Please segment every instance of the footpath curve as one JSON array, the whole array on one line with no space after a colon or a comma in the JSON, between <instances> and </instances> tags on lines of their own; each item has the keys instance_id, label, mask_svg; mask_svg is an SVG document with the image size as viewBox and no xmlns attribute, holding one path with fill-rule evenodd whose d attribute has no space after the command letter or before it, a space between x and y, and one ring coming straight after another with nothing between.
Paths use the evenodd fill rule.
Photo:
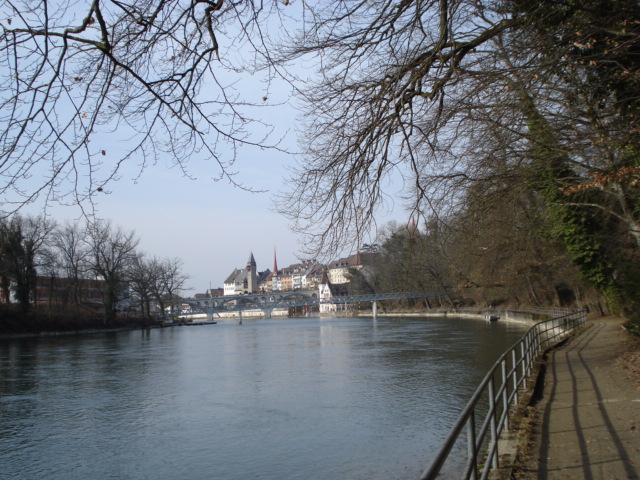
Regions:
<instances>
[{"instance_id":1,"label":"footpath curve","mask_svg":"<svg viewBox=\"0 0 640 480\"><path fill-rule=\"evenodd\" d=\"M537 391L536 418L533 424L526 460L522 460L513 478L552 480L563 479L609 480L614 479L640 479L640 391L637 384L619 364L618 359L627 336L622 327L623 320L618 318L591 320L587 329L564 345L549 352L546 363L546 371L542 388Z\"/></svg>"}]
</instances>

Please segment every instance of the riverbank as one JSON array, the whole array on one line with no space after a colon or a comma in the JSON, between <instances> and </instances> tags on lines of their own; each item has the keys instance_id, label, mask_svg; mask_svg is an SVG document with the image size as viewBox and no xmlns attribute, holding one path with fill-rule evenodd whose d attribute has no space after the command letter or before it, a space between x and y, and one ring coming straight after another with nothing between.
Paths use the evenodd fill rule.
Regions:
<instances>
[{"instance_id":1,"label":"riverbank","mask_svg":"<svg viewBox=\"0 0 640 480\"><path fill-rule=\"evenodd\" d=\"M448 309L404 310L382 311L378 310L377 317L428 317L463 318L479 319L485 321L489 315L497 319L497 321L505 321L525 324L530 325L548 319L552 317L570 313L571 309L545 308L539 307L523 308L499 309L493 308L481 309L468 307L470 308ZM369 317L373 315L372 310L358 311L356 316L364 316Z\"/></svg>"},{"instance_id":2,"label":"riverbank","mask_svg":"<svg viewBox=\"0 0 640 480\"><path fill-rule=\"evenodd\" d=\"M0 310L0 340L20 338L85 334L126 330L146 329L159 327L158 322L148 317L118 316L106 325L103 316L95 314L51 314L32 312L25 314L6 308Z\"/></svg>"}]
</instances>

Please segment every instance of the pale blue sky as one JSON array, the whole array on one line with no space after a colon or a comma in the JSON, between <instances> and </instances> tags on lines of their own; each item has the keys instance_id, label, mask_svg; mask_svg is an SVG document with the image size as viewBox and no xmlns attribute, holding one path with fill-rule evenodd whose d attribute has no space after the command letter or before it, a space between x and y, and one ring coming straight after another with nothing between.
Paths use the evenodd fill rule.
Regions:
<instances>
[{"instance_id":1,"label":"pale blue sky","mask_svg":"<svg viewBox=\"0 0 640 480\"><path fill-rule=\"evenodd\" d=\"M193 172L197 179L185 178L178 169L160 164L149 168L136 183L126 175L109 187L109 192L96 195L98 216L129 231L134 230L140 240L139 250L153 256L183 259L184 272L191 277L186 283L186 296L204 292L210 287L222 287L224 281L234 268L244 267L250 253L254 254L259 270L272 269L274 246L277 250L278 266L282 268L298 261L299 243L300 238L290 231L287 220L273 211L272 195L281 188L287 165L294 159L276 151L251 151L242 149L236 165L240 181L257 189L269 189L263 193L250 193L232 186L225 181L214 182L207 173L205 165L194 165ZM78 207L54 207L48 211L58 222L79 217ZM393 218L401 222L403 214L398 203L395 212L380 217L380 225ZM38 204L26 207L25 213L39 214L43 209Z\"/></svg>"},{"instance_id":2,"label":"pale blue sky","mask_svg":"<svg viewBox=\"0 0 640 480\"><path fill-rule=\"evenodd\" d=\"M284 187L283 182L294 162L293 156L274 150L244 146L239 149L233 170L238 172L237 181L256 190L266 190L261 193L253 193L234 187L227 180L213 181L219 172L214 162L192 157L187 165L190 173L195 179L185 177L179 168L172 166L168 159L160 159L157 165L149 166L139 178L136 161L125 164L118 181L109 184L105 192L96 193L97 217L106 219L128 231L134 230L140 240L139 250L153 256L164 258L180 258L184 263L184 273L190 276L183 293L189 296L222 286L224 281L234 268L244 267L249 256L253 252L259 270L272 269L274 246L277 251L278 264L280 268L299 262L300 238L290 231L287 220L273 211L273 195ZM283 138L282 146L294 151L297 147L296 112L291 106L280 105L272 108L258 109L257 113L263 114L266 121L274 123L276 129L273 138ZM80 217L80 210L76 207L55 207L48 209L49 214L59 222ZM379 226L392 219L402 223L407 222L400 201L395 201L393 212L380 212ZM106 145L105 163L115 160L120 146L111 139L92 141ZM27 207L23 212L38 215L42 210L42 204L37 203ZM348 247L344 255L353 253ZM391 185L389 193L396 193ZM275 99L275 92L271 90L271 96ZM257 87L256 94L261 94Z\"/></svg>"},{"instance_id":3,"label":"pale blue sky","mask_svg":"<svg viewBox=\"0 0 640 480\"><path fill-rule=\"evenodd\" d=\"M294 157L273 149L261 149L244 145L239 148L232 171L237 171L236 181L262 193L252 193L233 186L225 179L214 181L221 171L214 160L205 160L203 154L192 156L186 165L192 178L188 177L166 157L147 167L141 176L135 158L126 162L120 172L120 179L109 184L104 192L94 194L97 216L129 231L134 230L140 240L139 250L151 256L183 259L185 273L191 277L186 284L186 294L204 293L209 287L222 287L224 281L234 268L243 267L252 251L260 270L272 268L274 246L278 254L278 264L281 268L297 261L298 239L289 229L286 220L273 212L272 195L281 189L287 166L293 163ZM246 76L243 80L249 101L265 105L251 110L251 115L274 125L273 141L280 139L288 150L296 150L296 112L292 106L284 104L289 94L289 88L270 88L268 102L260 101L266 93L259 77ZM101 159L107 167L127 151L114 135L94 138L91 144L107 153ZM47 208L48 214L60 223L81 218L81 210L77 207L54 206ZM42 200L25 207L21 213L39 215L43 210Z\"/></svg>"},{"instance_id":4,"label":"pale blue sky","mask_svg":"<svg viewBox=\"0 0 640 480\"><path fill-rule=\"evenodd\" d=\"M281 187L287 163L294 161L291 157L276 151L242 148L235 166L238 181L258 190L270 190L262 193L251 193L230 185L226 180L212 181L215 172L207 162L193 163L190 171L196 179L186 178L179 169L167 163L149 167L138 180L133 180L137 173L133 165L123 171L121 179L108 187L105 193L96 194L98 218L110 219L114 225L129 231L134 230L140 240L139 250L153 256L173 258L178 257L184 261L184 272L190 276L187 294L203 293L210 287L222 287L223 281L234 268L244 266L252 251L260 270L272 268L274 246L278 253L278 263L281 267L297 262L298 238L290 232L284 218L272 212L272 194ZM55 206L47 210L51 217L62 223L66 219L77 219L81 211L76 207ZM23 212L36 215L42 212L42 204L36 203L26 207Z\"/></svg>"}]
</instances>

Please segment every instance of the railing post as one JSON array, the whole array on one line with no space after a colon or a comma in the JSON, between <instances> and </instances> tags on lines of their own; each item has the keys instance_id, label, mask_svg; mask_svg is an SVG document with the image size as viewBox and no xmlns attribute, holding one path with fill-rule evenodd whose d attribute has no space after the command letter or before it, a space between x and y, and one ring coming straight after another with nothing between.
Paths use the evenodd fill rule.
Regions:
<instances>
[{"instance_id":1,"label":"railing post","mask_svg":"<svg viewBox=\"0 0 640 480\"><path fill-rule=\"evenodd\" d=\"M549 329L547 325L545 325L544 328L544 335L545 337L543 342L541 342L541 350L543 350L549 346Z\"/></svg>"},{"instance_id":2,"label":"railing post","mask_svg":"<svg viewBox=\"0 0 640 480\"><path fill-rule=\"evenodd\" d=\"M514 399L517 405L519 402L518 375L517 362L517 353L515 347L512 351L512 366L513 374L512 372L513 380L513 385Z\"/></svg>"},{"instance_id":3,"label":"railing post","mask_svg":"<svg viewBox=\"0 0 640 480\"><path fill-rule=\"evenodd\" d=\"M522 368L522 372L523 388L527 389L527 370L528 356L531 348L530 339L529 333L525 337L525 342L520 344L521 354L521 358L522 362L521 364Z\"/></svg>"},{"instance_id":4,"label":"railing post","mask_svg":"<svg viewBox=\"0 0 640 480\"><path fill-rule=\"evenodd\" d=\"M470 479L476 480L478 471L477 467L478 465L476 439L475 416L475 410L472 410L469 416L467 428L468 428L467 434L468 436L467 440L468 446L468 458L471 464L467 467L471 469L467 478L472 478Z\"/></svg>"},{"instance_id":5,"label":"railing post","mask_svg":"<svg viewBox=\"0 0 640 480\"><path fill-rule=\"evenodd\" d=\"M504 412L509 412L508 411L509 407L508 396L508 386L509 384L507 374L507 362L505 357L501 363L502 382L503 388L503 392L502 396L503 400L503 406ZM510 430L510 424L509 417L508 413L505 413L505 425L504 427L507 431ZM515 395L515 404L518 405L517 392L517 384L514 389Z\"/></svg>"},{"instance_id":6,"label":"railing post","mask_svg":"<svg viewBox=\"0 0 640 480\"><path fill-rule=\"evenodd\" d=\"M491 451L491 447L495 445L495 449L491 462L492 468L498 468L498 445L497 422L496 420L497 412L495 394L494 377L492 376L489 382L488 388L490 420L491 440L489 451Z\"/></svg>"}]
</instances>

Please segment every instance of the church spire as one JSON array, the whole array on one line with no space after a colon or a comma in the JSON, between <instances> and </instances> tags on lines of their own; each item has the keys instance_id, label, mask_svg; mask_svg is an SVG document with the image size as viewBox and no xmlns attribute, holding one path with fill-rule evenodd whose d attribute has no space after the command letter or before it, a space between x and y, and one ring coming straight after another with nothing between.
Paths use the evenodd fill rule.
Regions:
<instances>
[{"instance_id":1,"label":"church spire","mask_svg":"<svg viewBox=\"0 0 640 480\"><path fill-rule=\"evenodd\" d=\"M273 274L276 275L277 275L278 270L277 263L276 251L276 247L274 245L274 257Z\"/></svg>"},{"instance_id":2,"label":"church spire","mask_svg":"<svg viewBox=\"0 0 640 480\"><path fill-rule=\"evenodd\" d=\"M247 262L247 267L248 269L252 268L255 269L256 263L252 251Z\"/></svg>"},{"instance_id":3,"label":"church spire","mask_svg":"<svg viewBox=\"0 0 640 480\"><path fill-rule=\"evenodd\" d=\"M255 293L258 288L258 281L256 264L252 251L247 264L246 270L247 290L248 293Z\"/></svg>"}]
</instances>

